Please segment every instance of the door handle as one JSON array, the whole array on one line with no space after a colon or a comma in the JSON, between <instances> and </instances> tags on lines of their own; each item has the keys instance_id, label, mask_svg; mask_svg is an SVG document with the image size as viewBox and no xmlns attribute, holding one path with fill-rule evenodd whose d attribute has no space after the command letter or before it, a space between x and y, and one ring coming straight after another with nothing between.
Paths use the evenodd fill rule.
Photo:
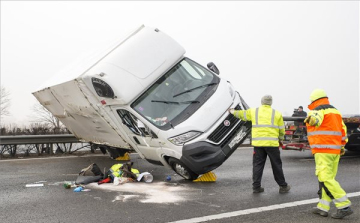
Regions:
<instances>
[{"instance_id":1,"label":"door handle","mask_svg":"<svg viewBox=\"0 0 360 223\"><path fill-rule=\"evenodd\" d=\"M137 144L140 144L140 142L137 138L136 136L133 136L134 139Z\"/></svg>"}]
</instances>

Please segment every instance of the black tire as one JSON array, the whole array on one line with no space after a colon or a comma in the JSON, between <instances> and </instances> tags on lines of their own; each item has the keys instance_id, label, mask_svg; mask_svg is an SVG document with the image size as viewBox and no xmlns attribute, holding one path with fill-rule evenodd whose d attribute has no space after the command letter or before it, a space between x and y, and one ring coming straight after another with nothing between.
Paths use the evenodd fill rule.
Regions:
<instances>
[{"instance_id":1,"label":"black tire","mask_svg":"<svg viewBox=\"0 0 360 223\"><path fill-rule=\"evenodd\" d=\"M174 158L169 158L168 163L169 161L169 164L175 172L185 179L188 180L193 180L197 179L199 175L190 170L190 169L179 160Z\"/></svg>"}]
</instances>

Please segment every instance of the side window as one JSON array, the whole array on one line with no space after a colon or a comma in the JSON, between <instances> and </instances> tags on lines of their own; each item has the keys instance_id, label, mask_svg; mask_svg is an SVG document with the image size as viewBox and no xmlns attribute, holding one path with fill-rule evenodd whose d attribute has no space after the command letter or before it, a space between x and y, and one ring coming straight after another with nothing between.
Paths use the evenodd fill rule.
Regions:
<instances>
[{"instance_id":1,"label":"side window","mask_svg":"<svg viewBox=\"0 0 360 223\"><path fill-rule=\"evenodd\" d=\"M117 110L118 113L121 119L123 124L127 126L133 133L137 135L141 135L141 133L137 126L137 121L136 117L135 117L129 112L125 110Z\"/></svg>"},{"instance_id":2,"label":"side window","mask_svg":"<svg viewBox=\"0 0 360 223\"><path fill-rule=\"evenodd\" d=\"M119 115L124 125L126 125L129 129L131 131L135 134L137 135L144 136L149 136L153 138L157 138L157 135L149 128L142 122L129 112L130 111L124 110L117 110L117 112Z\"/></svg>"}]
</instances>

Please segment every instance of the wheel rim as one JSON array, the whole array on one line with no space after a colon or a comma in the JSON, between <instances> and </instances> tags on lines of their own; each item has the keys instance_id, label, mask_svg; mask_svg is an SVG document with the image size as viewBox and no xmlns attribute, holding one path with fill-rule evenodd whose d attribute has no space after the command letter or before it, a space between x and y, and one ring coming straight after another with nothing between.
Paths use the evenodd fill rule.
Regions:
<instances>
[{"instance_id":1,"label":"wheel rim","mask_svg":"<svg viewBox=\"0 0 360 223\"><path fill-rule=\"evenodd\" d=\"M184 177L186 179L190 179L190 175L188 171L181 165L176 163L174 166L175 171L180 175Z\"/></svg>"}]
</instances>

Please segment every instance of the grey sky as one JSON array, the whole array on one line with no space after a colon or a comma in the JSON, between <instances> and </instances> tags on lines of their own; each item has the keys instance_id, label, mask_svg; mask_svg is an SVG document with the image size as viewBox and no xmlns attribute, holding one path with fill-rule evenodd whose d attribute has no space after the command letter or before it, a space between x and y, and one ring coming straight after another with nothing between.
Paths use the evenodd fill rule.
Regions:
<instances>
[{"instance_id":1,"label":"grey sky","mask_svg":"<svg viewBox=\"0 0 360 223\"><path fill-rule=\"evenodd\" d=\"M15 123L19 125L27 124L32 113L31 108L37 102L31 93L56 73L78 58L104 46L142 24L160 29L178 41L187 51L186 55L205 66L210 61L214 62L220 70L220 75L231 81L250 106L259 106L262 95L271 94L274 99L273 107L287 115L291 115L294 108L303 105L306 112L311 91L316 88L323 88L328 94L331 103L344 114L360 114L359 77L359 3L355 1L345 2L336 1L256 2L235 1L225 2L215 1L185 2L138 2L111 1L105 2L97 1L61 2L57 1L45 2L18 2L1 1L1 84L11 92L11 115L0 121L4 124Z\"/></svg>"}]
</instances>

